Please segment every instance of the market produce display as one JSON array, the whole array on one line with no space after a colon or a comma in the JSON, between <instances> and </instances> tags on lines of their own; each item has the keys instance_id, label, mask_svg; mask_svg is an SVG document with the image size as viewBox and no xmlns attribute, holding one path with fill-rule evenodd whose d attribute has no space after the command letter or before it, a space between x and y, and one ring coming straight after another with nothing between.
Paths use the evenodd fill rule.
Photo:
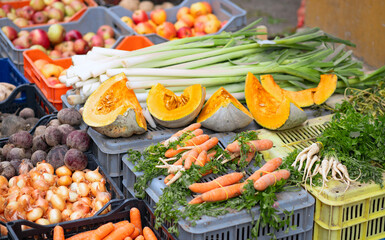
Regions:
<instances>
[{"instance_id":1,"label":"market produce display","mask_svg":"<svg viewBox=\"0 0 385 240\"><path fill-rule=\"evenodd\" d=\"M123 7L128 10L132 11L139 10L143 10L147 12L150 11L158 9L165 9L169 8L174 7L174 4L168 1L161 2L163 3L161 4L156 4L156 5L151 1L128 0L127 0L122 0L119 2L119 6Z\"/></svg>"},{"instance_id":2,"label":"market produce display","mask_svg":"<svg viewBox=\"0 0 385 240\"><path fill-rule=\"evenodd\" d=\"M1 137L8 137L20 131L29 131L35 126L39 119L35 117L35 112L30 108L23 108L18 112L14 114L4 113L0 113L1 125L0 129L1 133ZM6 154L1 154L3 155L0 155L3 159L6 158Z\"/></svg>"},{"instance_id":3,"label":"market produce display","mask_svg":"<svg viewBox=\"0 0 385 240\"><path fill-rule=\"evenodd\" d=\"M73 16L82 9L86 7L83 1L79 0L60 0L56 1L44 0L31 0L29 5L19 8L15 9L12 5L8 4L3 4L0 10L0 18L6 17L13 21L17 26L21 27L26 27L35 24L52 24L64 21L68 21Z\"/></svg>"}]
</instances>

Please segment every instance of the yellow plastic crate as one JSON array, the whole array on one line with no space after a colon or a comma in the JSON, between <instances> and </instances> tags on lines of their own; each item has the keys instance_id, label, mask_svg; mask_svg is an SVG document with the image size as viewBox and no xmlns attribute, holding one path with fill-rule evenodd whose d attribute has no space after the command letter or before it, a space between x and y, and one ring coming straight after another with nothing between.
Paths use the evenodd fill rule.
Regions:
<instances>
[{"instance_id":1,"label":"yellow plastic crate","mask_svg":"<svg viewBox=\"0 0 385 240\"><path fill-rule=\"evenodd\" d=\"M318 240L325 240L329 239L336 240L371 240L385 238L385 188L381 189L377 184L370 184L352 183L349 189L345 192L346 185L331 179L328 183L328 187L323 189L320 193L321 187L311 187L308 185L303 186L315 197L316 201L314 220L314 231L313 239ZM272 149L263 152L265 158L270 159L277 157L283 157L296 149L302 149L314 143L316 139L328 126L327 122L331 119L332 115L329 115L309 120L299 127L284 131L270 131L263 129L258 131L259 137L270 139L275 143ZM385 173L383 177L385 183Z\"/></svg>"}]
</instances>

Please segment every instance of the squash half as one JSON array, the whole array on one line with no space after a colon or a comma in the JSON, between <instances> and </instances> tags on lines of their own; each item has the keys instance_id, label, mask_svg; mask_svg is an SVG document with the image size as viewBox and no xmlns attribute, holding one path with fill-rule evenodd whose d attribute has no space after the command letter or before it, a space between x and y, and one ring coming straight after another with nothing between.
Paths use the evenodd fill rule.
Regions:
<instances>
[{"instance_id":1,"label":"squash half","mask_svg":"<svg viewBox=\"0 0 385 240\"><path fill-rule=\"evenodd\" d=\"M198 117L197 122L201 123L203 127L219 132L233 131L233 130L242 128L248 126L252 122L253 118L250 112L234 97L228 92L225 88L221 87L209 98Z\"/></svg>"},{"instance_id":2,"label":"squash half","mask_svg":"<svg viewBox=\"0 0 385 240\"><path fill-rule=\"evenodd\" d=\"M311 106L315 104L319 105L326 101L334 92L337 86L337 76L333 74L324 74L326 75L321 75L319 84L316 88L312 88L299 91L290 91L280 88L271 75L261 75L261 83L264 89L276 98L281 100L285 97L289 98L293 102L300 107L306 107Z\"/></svg>"},{"instance_id":3,"label":"squash half","mask_svg":"<svg viewBox=\"0 0 385 240\"><path fill-rule=\"evenodd\" d=\"M259 81L253 74L249 72L246 77L245 90L245 96L247 105L256 122L263 127L268 129L275 130L282 130L292 128L297 126L301 124L306 121L307 117L306 113L299 107L294 104L289 98L285 97L280 98L276 98L264 89Z\"/></svg>"},{"instance_id":4,"label":"squash half","mask_svg":"<svg viewBox=\"0 0 385 240\"><path fill-rule=\"evenodd\" d=\"M186 88L180 96L177 96L174 92L170 90L165 88L162 84L158 83L158 84L152 87L148 94L147 100L146 100L148 109L151 114L154 118L156 122L163 126L170 128L176 128L186 126L194 120L201 110L203 106L205 99L206 91L205 93L205 88L198 84L193 85Z\"/></svg>"},{"instance_id":5,"label":"squash half","mask_svg":"<svg viewBox=\"0 0 385 240\"><path fill-rule=\"evenodd\" d=\"M83 115L83 119L86 124L92 127L97 131L109 137L128 137L134 134L139 134L144 133L147 129L147 125L140 105L133 90L126 87L127 77L122 73L112 77L101 84L88 98L84 106Z\"/></svg>"}]
</instances>

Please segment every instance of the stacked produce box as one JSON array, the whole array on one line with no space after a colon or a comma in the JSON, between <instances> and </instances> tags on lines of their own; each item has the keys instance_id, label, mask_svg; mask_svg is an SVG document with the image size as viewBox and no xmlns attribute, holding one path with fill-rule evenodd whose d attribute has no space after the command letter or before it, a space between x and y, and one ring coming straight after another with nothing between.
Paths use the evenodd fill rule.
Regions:
<instances>
[{"instance_id":1,"label":"stacked produce box","mask_svg":"<svg viewBox=\"0 0 385 240\"><path fill-rule=\"evenodd\" d=\"M0 59L0 110L1 114L0 167L1 197L0 226L2 239L161 239L165 240L180 239L379 239L385 237L385 194L382 188L385 179L384 148L385 111L384 92L385 66L368 74L362 71L362 64L351 57L352 51L344 48L355 44L334 37L317 28L303 30L291 35L268 40L266 30L257 20L246 27L246 11L227 0L189 0L172 2L127 0L117 1L97 1L101 7L91 0L31 1L0 3L0 55L7 58ZM341 105L328 104L332 97L345 92Z\"/></svg>"}]
</instances>

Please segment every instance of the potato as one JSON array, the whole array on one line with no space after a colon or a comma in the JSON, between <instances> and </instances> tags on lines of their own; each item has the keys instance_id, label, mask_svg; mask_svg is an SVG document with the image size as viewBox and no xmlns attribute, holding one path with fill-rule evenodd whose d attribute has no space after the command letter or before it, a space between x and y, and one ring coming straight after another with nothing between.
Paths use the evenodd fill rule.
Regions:
<instances>
[{"instance_id":1,"label":"potato","mask_svg":"<svg viewBox=\"0 0 385 240\"><path fill-rule=\"evenodd\" d=\"M11 135L9 138L9 143L11 143L18 147L25 148L31 148L32 146L32 142L33 138L31 134L29 132L25 131L21 131Z\"/></svg>"},{"instance_id":2,"label":"potato","mask_svg":"<svg viewBox=\"0 0 385 240\"><path fill-rule=\"evenodd\" d=\"M122 7L131 11L134 11L138 9L139 7L139 0L123 0L121 1L120 1L119 5Z\"/></svg>"},{"instance_id":3,"label":"potato","mask_svg":"<svg viewBox=\"0 0 385 240\"><path fill-rule=\"evenodd\" d=\"M58 120L63 124L68 124L72 126L76 126L81 124L82 116L79 112L79 111L74 108L65 108L61 110L60 110L57 115Z\"/></svg>"},{"instance_id":4,"label":"potato","mask_svg":"<svg viewBox=\"0 0 385 240\"><path fill-rule=\"evenodd\" d=\"M139 9L148 12L152 11L154 8L154 4L150 1L143 1L139 3Z\"/></svg>"}]
</instances>

